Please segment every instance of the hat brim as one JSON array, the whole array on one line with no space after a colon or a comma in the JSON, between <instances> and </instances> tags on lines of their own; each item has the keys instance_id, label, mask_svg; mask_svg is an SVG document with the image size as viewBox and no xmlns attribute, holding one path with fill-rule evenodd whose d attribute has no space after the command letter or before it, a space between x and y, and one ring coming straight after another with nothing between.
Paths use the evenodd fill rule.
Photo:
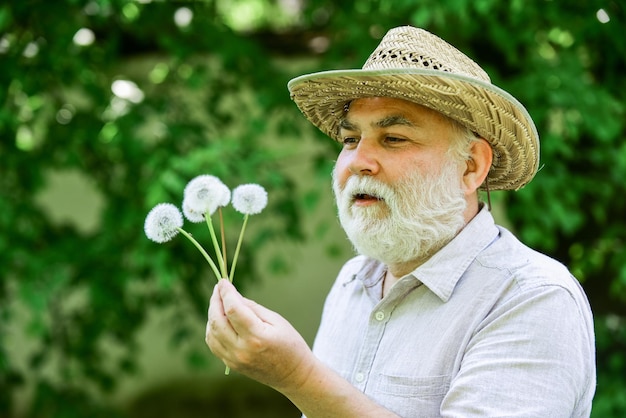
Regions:
<instances>
[{"instance_id":1,"label":"hat brim","mask_svg":"<svg viewBox=\"0 0 626 418\"><path fill-rule=\"evenodd\" d=\"M308 120L333 139L338 140L339 123L344 114L345 103L358 98L373 97L391 97L407 100L435 110L466 126L488 141L492 146L494 157L488 180L490 190L517 190L529 182L535 175L539 162L539 140L537 131L532 119L523 105L507 92L491 84L468 77L434 70L399 69L368 70L335 70L305 75L292 79L288 84L291 97Z\"/></svg>"}]
</instances>

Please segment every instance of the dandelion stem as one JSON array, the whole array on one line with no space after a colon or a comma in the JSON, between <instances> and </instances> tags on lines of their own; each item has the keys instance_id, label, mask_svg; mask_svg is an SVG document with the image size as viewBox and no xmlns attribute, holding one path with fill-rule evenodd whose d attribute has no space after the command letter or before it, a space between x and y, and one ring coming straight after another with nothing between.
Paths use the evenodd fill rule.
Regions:
<instances>
[{"instance_id":1,"label":"dandelion stem","mask_svg":"<svg viewBox=\"0 0 626 418\"><path fill-rule=\"evenodd\" d=\"M225 277L228 277L228 268L227 257L226 246L225 231L223 215L222 209L221 206L218 210L219 212L220 230L222 246L222 255L224 262L224 269Z\"/></svg>"},{"instance_id":2,"label":"dandelion stem","mask_svg":"<svg viewBox=\"0 0 626 418\"><path fill-rule=\"evenodd\" d=\"M205 258L209 264L215 275L217 280L221 279L220 273L216 266L214 262L204 249L188 232L183 229L179 227L178 229L180 233L184 235L202 254Z\"/></svg>"},{"instance_id":3,"label":"dandelion stem","mask_svg":"<svg viewBox=\"0 0 626 418\"><path fill-rule=\"evenodd\" d=\"M234 277L234 273L238 258L239 253L241 246L244 234L249 216L248 214L245 214L239 237L238 240L235 252L232 263L231 268L229 279L232 283Z\"/></svg>"},{"instance_id":4,"label":"dandelion stem","mask_svg":"<svg viewBox=\"0 0 626 418\"><path fill-rule=\"evenodd\" d=\"M215 252L217 258L221 273L221 278L227 278L228 276L226 275L224 261L222 258L220 247L218 242L212 222L211 217L209 213L205 213L205 218L211 237Z\"/></svg>"}]
</instances>

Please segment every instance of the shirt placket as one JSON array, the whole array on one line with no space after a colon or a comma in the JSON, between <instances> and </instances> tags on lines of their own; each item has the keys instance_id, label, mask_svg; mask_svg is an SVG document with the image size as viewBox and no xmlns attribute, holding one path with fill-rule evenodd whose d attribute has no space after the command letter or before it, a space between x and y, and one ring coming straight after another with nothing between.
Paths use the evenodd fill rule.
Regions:
<instances>
[{"instance_id":1,"label":"shirt placket","mask_svg":"<svg viewBox=\"0 0 626 418\"><path fill-rule=\"evenodd\" d=\"M375 306L369 317L367 330L357 359L355 363L352 379L353 385L363 392L365 392L372 370L372 366L376 357L381 341L384 335L386 325L391 315L392 307L389 303L383 300Z\"/></svg>"}]
</instances>

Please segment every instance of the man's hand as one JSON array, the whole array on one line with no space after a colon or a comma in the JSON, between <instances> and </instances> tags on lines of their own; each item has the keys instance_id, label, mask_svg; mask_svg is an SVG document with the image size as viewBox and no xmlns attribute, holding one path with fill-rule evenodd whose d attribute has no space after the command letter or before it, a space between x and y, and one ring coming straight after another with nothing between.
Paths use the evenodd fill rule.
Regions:
<instances>
[{"instance_id":1,"label":"man's hand","mask_svg":"<svg viewBox=\"0 0 626 418\"><path fill-rule=\"evenodd\" d=\"M346 418L345 417L375 418L398 417L375 403L347 381L316 359L304 340L292 326L281 316L240 295L232 284L223 278L215 287L210 303L206 333L206 342L213 353L224 361L227 366L251 378L276 389L288 398L308 417Z\"/></svg>"},{"instance_id":2,"label":"man's hand","mask_svg":"<svg viewBox=\"0 0 626 418\"><path fill-rule=\"evenodd\" d=\"M315 359L307 344L295 329L281 316L242 296L228 280L222 279L215 287L210 302L206 332L206 343L214 354L223 360L227 366L249 377L278 390L292 390L303 384L315 363Z\"/></svg>"}]
</instances>

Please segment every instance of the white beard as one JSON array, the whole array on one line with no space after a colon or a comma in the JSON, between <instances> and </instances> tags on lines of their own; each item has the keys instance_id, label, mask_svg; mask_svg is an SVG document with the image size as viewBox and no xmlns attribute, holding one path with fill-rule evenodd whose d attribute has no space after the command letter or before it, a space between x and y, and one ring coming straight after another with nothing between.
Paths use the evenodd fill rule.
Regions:
<instances>
[{"instance_id":1,"label":"white beard","mask_svg":"<svg viewBox=\"0 0 626 418\"><path fill-rule=\"evenodd\" d=\"M421 261L431 256L450 241L465 224L464 214L467 204L458 176L458 165L452 162L443 166L440 172L423 176L416 170L412 173L408 173L402 180L391 186L369 176L352 175L341 190L335 174L333 172L333 186L341 224L357 252L390 265ZM364 207L353 206L355 194L363 194L379 197L378 203Z\"/></svg>"}]
</instances>

